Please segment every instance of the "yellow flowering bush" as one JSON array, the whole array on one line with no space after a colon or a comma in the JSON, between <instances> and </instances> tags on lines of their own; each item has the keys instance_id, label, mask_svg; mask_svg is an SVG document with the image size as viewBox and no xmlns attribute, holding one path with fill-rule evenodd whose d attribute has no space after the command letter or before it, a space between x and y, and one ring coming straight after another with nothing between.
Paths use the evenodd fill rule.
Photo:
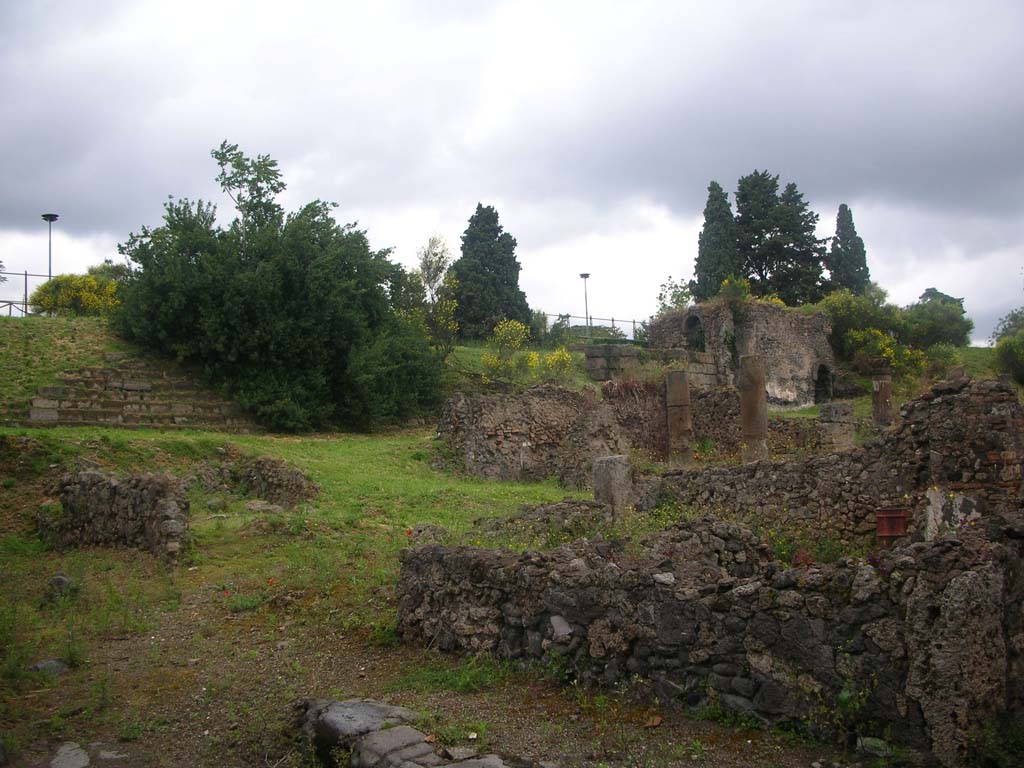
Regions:
<instances>
[{"instance_id":1,"label":"yellow flowering bush","mask_svg":"<svg viewBox=\"0 0 1024 768\"><path fill-rule=\"evenodd\" d=\"M543 366L546 373L552 379L560 380L567 377L572 367L572 356L563 346L545 355L543 361Z\"/></svg>"}]
</instances>

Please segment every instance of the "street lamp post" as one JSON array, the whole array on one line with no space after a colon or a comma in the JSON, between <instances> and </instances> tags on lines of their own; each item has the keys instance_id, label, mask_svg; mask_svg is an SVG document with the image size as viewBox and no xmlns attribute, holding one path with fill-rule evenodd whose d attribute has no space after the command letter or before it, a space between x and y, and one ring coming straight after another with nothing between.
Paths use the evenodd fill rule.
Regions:
<instances>
[{"instance_id":1,"label":"street lamp post","mask_svg":"<svg viewBox=\"0 0 1024 768\"><path fill-rule=\"evenodd\" d=\"M48 223L48 234L49 238L48 247L48 279L52 281L52 223L58 219L59 215L55 213L45 213L40 217Z\"/></svg>"},{"instance_id":2,"label":"street lamp post","mask_svg":"<svg viewBox=\"0 0 1024 768\"><path fill-rule=\"evenodd\" d=\"M588 339L590 335L590 321L587 291L587 279L590 277L590 273L579 273L584 282L585 304L585 317Z\"/></svg>"}]
</instances>

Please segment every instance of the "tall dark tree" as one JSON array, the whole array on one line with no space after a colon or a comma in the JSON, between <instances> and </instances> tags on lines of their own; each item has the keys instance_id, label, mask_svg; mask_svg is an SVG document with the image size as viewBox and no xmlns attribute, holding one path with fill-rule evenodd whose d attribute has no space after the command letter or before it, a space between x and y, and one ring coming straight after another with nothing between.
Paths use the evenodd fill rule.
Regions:
<instances>
[{"instance_id":1,"label":"tall dark tree","mask_svg":"<svg viewBox=\"0 0 1024 768\"><path fill-rule=\"evenodd\" d=\"M863 240L857 233L850 208L844 203L839 206L837 217L836 234L832 239L831 248L826 259L826 266L830 273L830 288L834 290L847 289L857 295L864 293L870 283L870 274L866 261L866 254Z\"/></svg>"},{"instance_id":2,"label":"tall dark tree","mask_svg":"<svg viewBox=\"0 0 1024 768\"><path fill-rule=\"evenodd\" d=\"M457 302L456 317L461 333L465 338L485 338L497 322L504 318L518 320L529 328L531 316L524 292L519 289L520 266L515 256L516 239L508 233L504 232L495 209L479 203L462 237L461 257L452 264L449 271L455 281L454 297Z\"/></svg>"},{"instance_id":3,"label":"tall dark tree","mask_svg":"<svg viewBox=\"0 0 1024 768\"><path fill-rule=\"evenodd\" d=\"M786 186L779 198L774 217L776 224L769 249L776 260L770 282L771 288L787 305L794 306L819 301L823 295L823 275L824 241L817 238L815 232L819 217L811 210L794 183L790 182Z\"/></svg>"},{"instance_id":4,"label":"tall dark tree","mask_svg":"<svg viewBox=\"0 0 1024 768\"><path fill-rule=\"evenodd\" d=\"M756 295L765 295L771 292L771 279L779 260L778 245L776 237L778 199L778 176L765 171L755 171L739 179L736 194L736 228L738 257L742 260L744 276L750 279L752 292Z\"/></svg>"},{"instance_id":5,"label":"tall dark tree","mask_svg":"<svg viewBox=\"0 0 1024 768\"><path fill-rule=\"evenodd\" d=\"M743 261L743 273L750 280L752 293L757 297L775 293L788 304L795 305L817 301L822 295L824 245L814 234L819 217L809 207L794 183L787 184L780 196L777 175L756 170L739 180L736 195L738 252Z\"/></svg>"},{"instance_id":6,"label":"tall dark tree","mask_svg":"<svg viewBox=\"0 0 1024 768\"><path fill-rule=\"evenodd\" d=\"M741 276L744 265L737 248L737 227L727 195L719 183L711 180L708 189L708 197L704 212L704 222L698 243L698 253L694 268L695 279L690 282L690 291L696 301L704 301L716 296L723 280L730 276Z\"/></svg>"}]
</instances>

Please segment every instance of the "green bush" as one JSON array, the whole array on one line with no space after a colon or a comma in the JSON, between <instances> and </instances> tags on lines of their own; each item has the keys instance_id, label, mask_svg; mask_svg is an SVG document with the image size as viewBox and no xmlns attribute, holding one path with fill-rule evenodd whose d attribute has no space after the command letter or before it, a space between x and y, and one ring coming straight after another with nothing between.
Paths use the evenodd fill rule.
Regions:
<instances>
[{"instance_id":1,"label":"green bush","mask_svg":"<svg viewBox=\"0 0 1024 768\"><path fill-rule=\"evenodd\" d=\"M1018 384L1024 386L1024 328L1008 335L1004 335L997 344L995 352L997 365L1001 371L1009 373Z\"/></svg>"},{"instance_id":2,"label":"green bush","mask_svg":"<svg viewBox=\"0 0 1024 768\"><path fill-rule=\"evenodd\" d=\"M962 356L958 348L945 342L933 345L925 350L926 371L929 376L936 378L943 376L951 368L962 363Z\"/></svg>"},{"instance_id":3,"label":"green bush","mask_svg":"<svg viewBox=\"0 0 1024 768\"><path fill-rule=\"evenodd\" d=\"M875 284L870 284L864 293L857 296L847 289L832 292L812 308L823 311L829 319L831 327L830 342L836 354L842 359L848 361L852 360L857 351L849 334L852 331L866 331L873 328L885 335L895 335L901 330L903 323L902 309L888 302L886 292Z\"/></svg>"},{"instance_id":4,"label":"green bush","mask_svg":"<svg viewBox=\"0 0 1024 768\"><path fill-rule=\"evenodd\" d=\"M950 296L940 292L933 288L928 288L921 296L917 302L904 309L904 325L898 336L904 344L920 349L926 349L936 344L944 343L959 347L968 346L974 323L966 315L963 305L963 299Z\"/></svg>"},{"instance_id":5,"label":"green bush","mask_svg":"<svg viewBox=\"0 0 1024 768\"><path fill-rule=\"evenodd\" d=\"M216 226L216 208L202 201L177 200L166 203L163 225L134 234L118 249L136 266L122 286L123 302L114 319L122 332L133 341L202 366L207 376L269 428L292 431L334 426L365 427L410 416L435 406L440 386L441 359L429 346L422 324L410 321L414 303L407 273L387 259L387 251L371 252L365 232L335 222L331 204L316 201L287 216L273 198L285 188L274 161L263 155L252 160L225 142L213 155L221 169L218 180L237 205L239 216L226 228Z\"/></svg>"}]
</instances>

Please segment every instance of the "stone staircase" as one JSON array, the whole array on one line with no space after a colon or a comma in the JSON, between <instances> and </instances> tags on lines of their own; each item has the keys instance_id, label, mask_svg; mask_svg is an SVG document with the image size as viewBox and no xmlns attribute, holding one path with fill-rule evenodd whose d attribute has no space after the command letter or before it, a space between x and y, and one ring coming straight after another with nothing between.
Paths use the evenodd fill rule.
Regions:
<instances>
[{"instance_id":1,"label":"stone staircase","mask_svg":"<svg viewBox=\"0 0 1024 768\"><path fill-rule=\"evenodd\" d=\"M57 384L39 388L26 415L22 413L17 420L31 426L111 426L131 428L179 429L199 429L240 432L255 431L256 427L241 411L236 404L198 385L185 369L172 363L123 353L111 353L106 356L104 365L85 368L59 375Z\"/></svg>"}]
</instances>

